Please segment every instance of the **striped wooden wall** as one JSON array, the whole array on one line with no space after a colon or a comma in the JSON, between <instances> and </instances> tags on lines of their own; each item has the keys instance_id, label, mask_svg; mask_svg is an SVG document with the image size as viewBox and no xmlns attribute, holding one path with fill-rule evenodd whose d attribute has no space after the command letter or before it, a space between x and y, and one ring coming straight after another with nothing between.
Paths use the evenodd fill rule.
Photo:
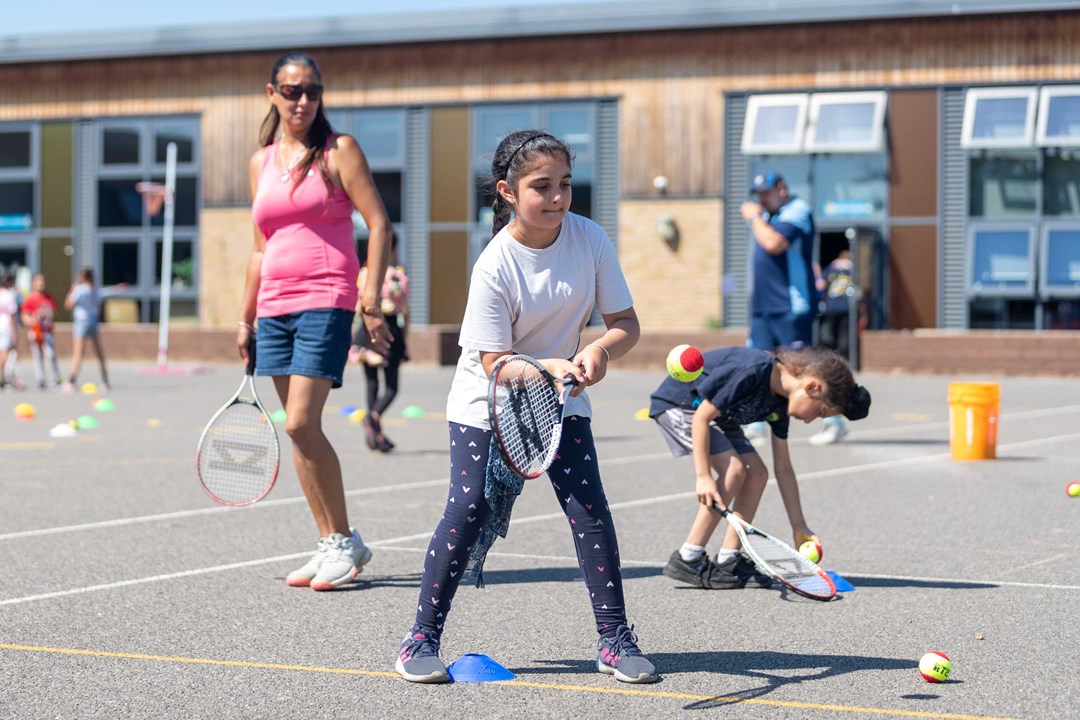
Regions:
<instances>
[{"instance_id":1,"label":"striped wooden wall","mask_svg":"<svg viewBox=\"0 0 1080 720\"><path fill-rule=\"evenodd\" d=\"M620 98L622 191L626 197L653 195L651 179L660 173L670 178L669 196L714 198L722 193L722 104L725 91L1080 81L1080 10L1044 14L707 30L316 50L328 89L328 107L466 103L557 98L616 97ZM0 120L195 113L202 115L204 205L225 206L247 203L246 159L255 146L258 126L268 106L262 89L277 52L0 66L0 87L18 89L0 105Z\"/></svg>"}]
</instances>

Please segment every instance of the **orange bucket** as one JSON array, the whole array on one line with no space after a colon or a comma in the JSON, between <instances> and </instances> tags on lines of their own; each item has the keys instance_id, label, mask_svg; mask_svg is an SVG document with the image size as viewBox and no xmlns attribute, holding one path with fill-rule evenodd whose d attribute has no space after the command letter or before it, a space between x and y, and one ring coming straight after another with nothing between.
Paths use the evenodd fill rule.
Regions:
<instances>
[{"instance_id":1,"label":"orange bucket","mask_svg":"<svg viewBox=\"0 0 1080 720\"><path fill-rule=\"evenodd\" d=\"M950 441L952 458L956 460L975 460L994 459L996 454L997 427L1000 410L1000 386L996 383L951 383L949 387L950 425Z\"/></svg>"}]
</instances>

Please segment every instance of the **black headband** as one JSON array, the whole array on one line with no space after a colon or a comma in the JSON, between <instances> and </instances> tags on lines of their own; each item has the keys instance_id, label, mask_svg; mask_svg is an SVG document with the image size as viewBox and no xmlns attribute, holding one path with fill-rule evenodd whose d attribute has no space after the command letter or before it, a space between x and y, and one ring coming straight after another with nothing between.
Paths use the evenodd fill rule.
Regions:
<instances>
[{"instance_id":1,"label":"black headband","mask_svg":"<svg viewBox=\"0 0 1080 720\"><path fill-rule=\"evenodd\" d=\"M550 137L549 133L537 133L526 138L511 154L507 162L507 173L508 173L514 159L518 153L522 150L525 145L534 140L543 137Z\"/></svg>"}]
</instances>

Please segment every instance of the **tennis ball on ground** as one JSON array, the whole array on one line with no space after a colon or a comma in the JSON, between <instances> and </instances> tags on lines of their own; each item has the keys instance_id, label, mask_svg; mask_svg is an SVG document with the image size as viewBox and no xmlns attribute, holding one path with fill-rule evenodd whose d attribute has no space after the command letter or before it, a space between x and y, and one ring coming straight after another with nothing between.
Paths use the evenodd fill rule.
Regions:
<instances>
[{"instance_id":1,"label":"tennis ball on ground","mask_svg":"<svg viewBox=\"0 0 1080 720\"><path fill-rule=\"evenodd\" d=\"M1067 484L1066 489L1067 495L1071 497L1080 497L1080 482L1073 481Z\"/></svg>"},{"instance_id":2,"label":"tennis ball on ground","mask_svg":"<svg viewBox=\"0 0 1080 720\"><path fill-rule=\"evenodd\" d=\"M931 683L943 683L947 681L953 669L952 663L945 653L938 651L932 651L924 655L919 662L919 671L924 680Z\"/></svg>"},{"instance_id":3,"label":"tennis ball on ground","mask_svg":"<svg viewBox=\"0 0 1080 720\"><path fill-rule=\"evenodd\" d=\"M814 563L820 562L823 554L821 545L813 541L805 541L799 548L799 553L809 560Z\"/></svg>"},{"instance_id":4,"label":"tennis ball on ground","mask_svg":"<svg viewBox=\"0 0 1080 720\"><path fill-rule=\"evenodd\" d=\"M695 346L685 344L674 347L668 354L666 361L667 372L674 378L682 382L690 382L699 377L703 369L704 361L701 351Z\"/></svg>"}]
</instances>

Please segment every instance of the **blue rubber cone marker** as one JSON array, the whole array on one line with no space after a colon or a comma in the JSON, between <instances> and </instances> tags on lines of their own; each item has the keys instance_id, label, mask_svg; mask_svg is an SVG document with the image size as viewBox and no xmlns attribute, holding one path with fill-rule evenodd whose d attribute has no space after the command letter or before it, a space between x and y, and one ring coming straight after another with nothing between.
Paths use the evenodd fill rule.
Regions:
<instances>
[{"instance_id":1,"label":"blue rubber cone marker","mask_svg":"<svg viewBox=\"0 0 1080 720\"><path fill-rule=\"evenodd\" d=\"M826 571L826 573L833 581L838 592L846 592L855 591L856 589L853 585L837 573L833 571Z\"/></svg>"},{"instance_id":2,"label":"blue rubber cone marker","mask_svg":"<svg viewBox=\"0 0 1080 720\"><path fill-rule=\"evenodd\" d=\"M486 655L469 653L464 655L454 662L447 668L451 678L455 682L490 682L510 680L516 677L513 673Z\"/></svg>"}]
</instances>

